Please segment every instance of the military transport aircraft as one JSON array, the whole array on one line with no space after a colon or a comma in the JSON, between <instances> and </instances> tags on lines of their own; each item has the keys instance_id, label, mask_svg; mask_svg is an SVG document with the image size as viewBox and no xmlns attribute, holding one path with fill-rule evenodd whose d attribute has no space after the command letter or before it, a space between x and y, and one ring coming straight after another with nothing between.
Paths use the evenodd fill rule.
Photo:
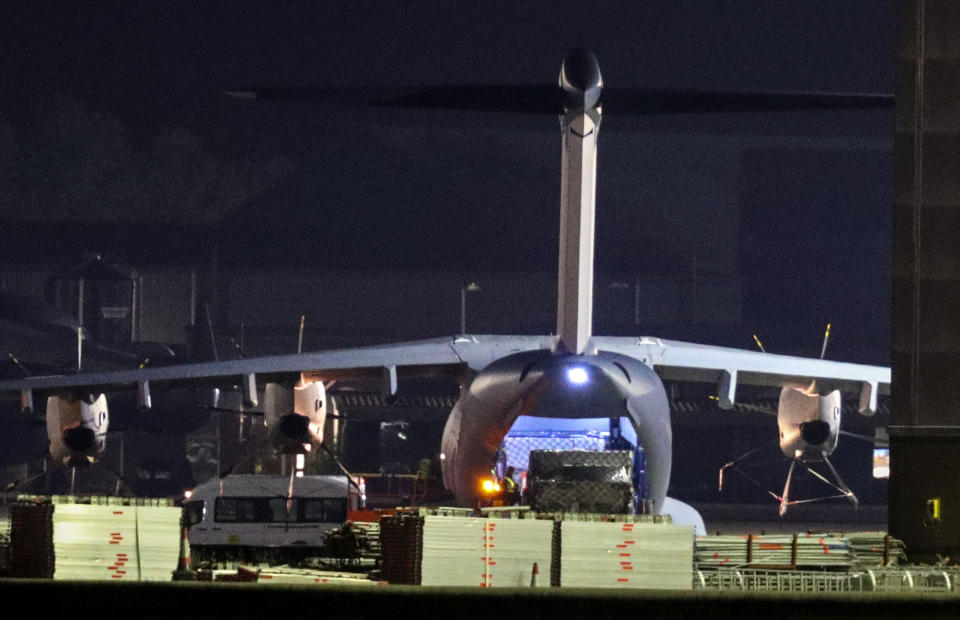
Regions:
<instances>
[{"instance_id":1,"label":"military transport aircraft","mask_svg":"<svg viewBox=\"0 0 960 620\"><path fill-rule=\"evenodd\" d=\"M561 418L629 418L646 455L646 476L654 513L664 511L672 458L672 432L664 380L715 382L721 406L732 407L740 384L790 388L815 382L819 390L839 390L857 396L862 413L874 412L878 393L889 393L890 372L888 368L786 356L642 337L604 337L592 335L595 186L597 140L606 95L614 111L676 112L890 107L893 98L881 95L725 93L658 91L605 91L596 57L586 50L572 50L563 61L557 87L432 87L389 92L377 89L255 89L231 92L237 97L312 100L328 103L559 113L562 133L561 212L557 324L556 336L468 335L362 348L121 371L0 381L0 393L19 394L26 409L40 395L92 395L119 390L136 390L141 407L151 407L151 385L239 385L247 403L278 399L271 417L304 445L320 440L315 432L325 413L321 401L291 394L296 387L345 378L375 378L393 395L399 379L407 376L454 375L461 381L461 395L450 414L443 433L441 453L444 484L465 505L474 505L500 443L519 415ZM783 399L780 406L791 407L793 400Z\"/></svg>"}]
</instances>

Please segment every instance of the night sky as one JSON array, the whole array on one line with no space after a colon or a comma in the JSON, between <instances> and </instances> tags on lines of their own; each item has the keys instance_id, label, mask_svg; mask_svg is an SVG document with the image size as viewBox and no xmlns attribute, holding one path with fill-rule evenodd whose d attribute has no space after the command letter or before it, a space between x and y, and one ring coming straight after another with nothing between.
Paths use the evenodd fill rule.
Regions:
<instances>
[{"instance_id":1,"label":"night sky","mask_svg":"<svg viewBox=\"0 0 960 620\"><path fill-rule=\"evenodd\" d=\"M112 251L137 264L197 261L214 237L224 244L224 263L415 269L555 270L559 193L559 131L555 117L326 108L236 101L221 91L242 86L326 86L467 83L553 83L566 49L581 45L596 52L606 85L892 93L894 24L892 1L803 1L536 3L96 2L0 2L0 219L8 233L4 262L71 261L82 251ZM605 118L599 141L597 272L642 277L684 278L691 272L743 280L745 324L780 333L784 342L810 341L814 350L826 319L842 324L858 361L886 363L889 336L892 111Z\"/></svg>"}]
</instances>

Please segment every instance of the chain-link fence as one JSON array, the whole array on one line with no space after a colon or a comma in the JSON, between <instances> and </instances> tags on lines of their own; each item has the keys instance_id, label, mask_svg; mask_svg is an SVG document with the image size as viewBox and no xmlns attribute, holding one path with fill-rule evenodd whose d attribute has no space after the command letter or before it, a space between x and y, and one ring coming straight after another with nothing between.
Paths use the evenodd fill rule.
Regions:
<instances>
[{"instance_id":1,"label":"chain-link fence","mask_svg":"<svg viewBox=\"0 0 960 620\"><path fill-rule=\"evenodd\" d=\"M606 449L607 434L598 432L514 431L506 436L501 447L506 455L506 464L515 468L517 472L527 471L529 467L529 456L532 451L539 450L555 451L562 450L586 450L597 451Z\"/></svg>"}]
</instances>

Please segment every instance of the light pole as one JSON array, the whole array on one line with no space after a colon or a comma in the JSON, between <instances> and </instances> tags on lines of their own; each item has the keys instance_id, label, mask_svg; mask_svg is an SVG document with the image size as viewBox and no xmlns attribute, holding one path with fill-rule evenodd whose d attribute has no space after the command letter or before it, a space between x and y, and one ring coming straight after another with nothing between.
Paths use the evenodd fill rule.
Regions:
<instances>
[{"instance_id":1,"label":"light pole","mask_svg":"<svg viewBox=\"0 0 960 620\"><path fill-rule=\"evenodd\" d=\"M473 282L461 288L461 311L460 334L466 334L466 297L468 292L475 292L481 290L480 286Z\"/></svg>"}]
</instances>

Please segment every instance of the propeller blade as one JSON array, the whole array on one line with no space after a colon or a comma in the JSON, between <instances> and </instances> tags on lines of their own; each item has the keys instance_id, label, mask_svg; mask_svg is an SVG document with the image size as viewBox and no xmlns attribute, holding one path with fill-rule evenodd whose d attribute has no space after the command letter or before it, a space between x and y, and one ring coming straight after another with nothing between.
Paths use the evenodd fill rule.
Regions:
<instances>
[{"instance_id":1,"label":"propeller blade","mask_svg":"<svg viewBox=\"0 0 960 620\"><path fill-rule=\"evenodd\" d=\"M786 513L787 509L790 504L789 499L789 489L791 484L793 472L797 461L791 459L791 461L781 498L781 502L779 510L779 516L783 517Z\"/></svg>"},{"instance_id":2,"label":"propeller blade","mask_svg":"<svg viewBox=\"0 0 960 620\"><path fill-rule=\"evenodd\" d=\"M845 495L853 505L857 508L859 507L859 501L853 492L845 483L842 478L832 464L828 457L824 455L824 460L837 482L837 484Z\"/></svg>"},{"instance_id":3,"label":"propeller blade","mask_svg":"<svg viewBox=\"0 0 960 620\"><path fill-rule=\"evenodd\" d=\"M830 335L831 324L828 322L825 332L821 351L820 355L820 359L824 359Z\"/></svg>"},{"instance_id":4,"label":"propeller blade","mask_svg":"<svg viewBox=\"0 0 960 620\"><path fill-rule=\"evenodd\" d=\"M875 444L878 443L877 439L871 436L859 434L848 431L840 430L837 432L841 435L867 442Z\"/></svg>"},{"instance_id":5,"label":"propeller blade","mask_svg":"<svg viewBox=\"0 0 960 620\"><path fill-rule=\"evenodd\" d=\"M334 461L343 474L346 475L350 484L355 487L358 492L363 498L363 491L356 482L352 474L344 467L342 463L333 451L324 443L320 443L320 446Z\"/></svg>"},{"instance_id":6,"label":"propeller blade","mask_svg":"<svg viewBox=\"0 0 960 620\"><path fill-rule=\"evenodd\" d=\"M213 412L222 413L240 414L254 416L262 416L265 414L261 411L244 410L222 407L212 407L205 405L196 405L197 408Z\"/></svg>"},{"instance_id":7,"label":"propeller blade","mask_svg":"<svg viewBox=\"0 0 960 620\"><path fill-rule=\"evenodd\" d=\"M289 515L292 509L293 502L294 488L294 484L296 476L297 470L296 468L291 468L290 476L285 506L287 514Z\"/></svg>"}]
</instances>

